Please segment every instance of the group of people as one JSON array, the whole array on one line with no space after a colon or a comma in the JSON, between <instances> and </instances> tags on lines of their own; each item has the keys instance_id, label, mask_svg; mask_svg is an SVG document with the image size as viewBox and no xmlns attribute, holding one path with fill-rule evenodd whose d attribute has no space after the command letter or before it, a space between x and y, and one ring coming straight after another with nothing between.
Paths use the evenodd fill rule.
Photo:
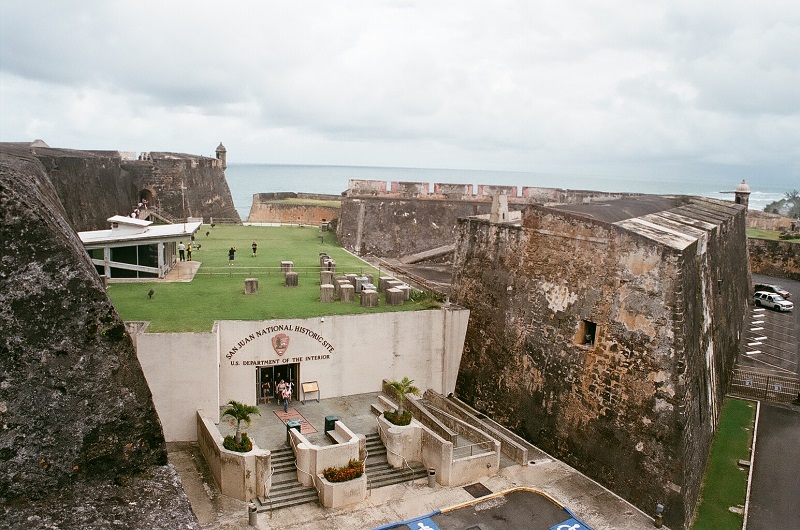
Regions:
<instances>
[{"instance_id":1,"label":"group of people","mask_svg":"<svg viewBox=\"0 0 800 530\"><path fill-rule=\"evenodd\" d=\"M192 247L193 243L190 242L187 246L181 241L180 241L177 247L179 253L179 257L180 261L192 261L192 252L193 248Z\"/></svg>"},{"instance_id":2,"label":"group of people","mask_svg":"<svg viewBox=\"0 0 800 530\"><path fill-rule=\"evenodd\" d=\"M228 256L229 266L232 266L234 264L235 256L237 249L234 245L228 251ZM256 257L258 244L254 241L251 246L252 250L252 257ZM209 234L209 232L206 232L207 237Z\"/></svg>"},{"instance_id":3,"label":"group of people","mask_svg":"<svg viewBox=\"0 0 800 530\"><path fill-rule=\"evenodd\" d=\"M275 387L275 396L278 403L283 402L284 408L284 412L288 412L288 408L293 394L293 384L291 381L285 382L282 378L279 383ZM265 404L268 404L270 400L270 382L265 380L262 384L262 398Z\"/></svg>"},{"instance_id":4,"label":"group of people","mask_svg":"<svg viewBox=\"0 0 800 530\"><path fill-rule=\"evenodd\" d=\"M129 217L134 218L138 218L141 210L145 210L148 208L147 205L147 200L143 198L137 205L129 216Z\"/></svg>"}]
</instances>

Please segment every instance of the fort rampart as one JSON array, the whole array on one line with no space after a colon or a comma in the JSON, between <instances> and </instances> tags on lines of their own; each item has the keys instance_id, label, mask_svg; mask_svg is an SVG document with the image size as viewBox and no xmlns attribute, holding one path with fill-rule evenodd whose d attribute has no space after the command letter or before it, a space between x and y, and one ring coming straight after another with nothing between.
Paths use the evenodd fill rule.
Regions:
<instances>
[{"instance_id":1,"label":"fort rampart","mask_svg":"<svg viewBox=\"0 0 800 530\"><path fill-rule=\"evenodd\" d=\"M263 223L294 224L320 226L324 223L329 223L330 230L334 230L340 213L340 196L286 192L280 193L262 193L254 194L250 211L246 221L250 223Z\"/></svg>"},{"instance_id":2,"label":"fort rampart","mask_svg":"<svg viewBox=\"0 0 800 530\"><path fill-rule=\"evenodd\" d=\"M569 203L582 203L634 195L570 189L527 187L439 183L410 182L392 182L372 180L350 180L347 191L343 194L337 234L342 245L360 255L373 255L387 257L399 257L453 244L456 238L458 218L489 214L493 197L502 193L508 197L509 206L518 209L530 204Z\"/></svg>"},{"instance_id":3,"label":"fort rampart","mask_svg":"<svg viewBox=\"0 0 800 530\"><path fill-rule=\"evenodd\" d=\"M525 211L523 227L462 218L458 223L452 299L472 310L456 390L460 397L546 451L572 465L648 512L659 502L666 505L665 522L672 528L687 528L699 495L702 476L726 385L743 328L748 296L744 210L733 216L682 250L660 245L647 238L612 225L533 206ZM720 213L710 210L707 218L725 219Z\"/></svg>"},{"instance_id":4,"label":"fort rampart","mask_svg":"<svg viewBox=\"0 0 800 530\"><path fill-rule=\"evenodd\" d=\"M751 273L795 280L800 280L800 241L780 241L749 238L748 244Z\"/></svg>"},{"instance_id":5,"label":"fort rampart","mask_svg":"<svg viewBox=\"0 0 800 530\"><path fill-rule=\"evenodd\" d=\"M222 165L218 159L193 155L161 152L145 153L137 159L124 158L118 151L89 151L35 147L29 152L40 161L66 210L70 222L76 231L106 228L108 218L114 215L126 215L132 212L140 200L147 199L150 206L156 208L170 218L201 217L208 221L211 217L239 222L240 218L234 206Z\"/></svg>"}]
</instances>

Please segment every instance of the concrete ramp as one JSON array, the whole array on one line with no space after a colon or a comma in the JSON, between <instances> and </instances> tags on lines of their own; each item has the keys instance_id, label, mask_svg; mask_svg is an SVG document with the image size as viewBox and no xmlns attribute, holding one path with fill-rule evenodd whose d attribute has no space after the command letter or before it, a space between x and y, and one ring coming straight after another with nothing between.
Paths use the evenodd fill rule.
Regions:
<instances>
[{"instance_id":1,"label":"concrete ramp","mask_svg":"<svg viewBox=\"0 0 800 530\"><path fill-rule=\"evenodd\" d=\"M449 244L418 253L401 257L399 261L404 264L413 264L443 255L454 252L455 248L455 244Z\"/></svg>"}]
</instances>

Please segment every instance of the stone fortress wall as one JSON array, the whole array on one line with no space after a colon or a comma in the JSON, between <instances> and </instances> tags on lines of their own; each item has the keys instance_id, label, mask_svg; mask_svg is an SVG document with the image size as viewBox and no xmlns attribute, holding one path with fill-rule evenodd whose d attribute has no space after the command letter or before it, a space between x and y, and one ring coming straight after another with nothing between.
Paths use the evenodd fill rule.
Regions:
<instances>
[{"instance_id":1,"label":"stone fortress wall","mask_svg":"<svg viewBox=\"0 0 800 530\"><path fill-rule=\"evenodd\" d=\"M458 218L490 214L493 196L503 194L507 196L509 205L515 205L518 209L527 204L582 203L639 195L581 190L510 186L434 183L432 190L429 182L392 182L373 180L350 180L347 191L343 193L337 233L340 243L350 251L363 256L399 257L453 244L457 236Z\"/></svg>"},{"instance_id":2,"label":"stone fortress wall","mask_svg":"<svg viewBox=\"0 0 800 530\"><path fill-rule=\"evenodd\" d=\"M658 503L666 505L665 522L672 528L687 528L699 494L704 469L719 410L743 330L749 294L744 211L741 207L699 203L689 233L704 224L705 235L683 249L666 246L617 226L531 205L525 212L523 227L470 218L459 220L452 299L471 311L456 391L460 398L648 512ZM592 339L585 340L590 324Z\"/></svg>"},{"instance_id":3,"label":"stone fortress wall","mask_svg":"<svg viewBox=\"0 0 800 530\"><path fill-rule=\"evenodd\" d=\"M167 465L166 447L158 415L134 347L76 233L70 227L82 207L100 194L94 187L114 182L119 159L104 153L38 158L25 146L0 144L0 220L2 224L3 258L0 262L0 353L0 405L2 465L0 476L0 505L4 507L0 528L108 528L119 525L129 528L181 527L199 528L174 467ZM103 205L123 204L126 191L107 186ZM44 163L52 164L48 172L75 179L72 193L62 177L60 192L51 183ZM72 197L86 190L86 197ZM83 174L88 182L82 183L78 176ZM78 215L78 223L88 221Z\"/></svg>"},{"instance_id":4,"label":"stone fortress wall","mask_svg":"<svg viewBox=\"0 0 800 530\"><path fill-rule=\"evenodd\" d=\"M324 223L328 223L330 230L334 231L339 217L341 196L331 195L287 192L274 192L254 194L250 211L247 218L247 223L284 224L290 224L320 226Z\"/></svg>"},{"instance_id":5,"label":"stone fortress wall","mask_svg":"<svg viewBox=\"0 0 800 530\"><path fill-rule=\"evenodd\" d=\"M40 161L66 210L73 228L77 231L104 229L110 216L130 214L141 199L146 198L151 208L155 208L167 218L176 220L188 217L202 217L207 223L211 218L240 223L224 173L225 162L221 159L188 154L161 152L142 153L133 161L128 154L124 157L117 151L91 151L49 148L44 144L29 148L29 153Z\"/></svg>"}]
</instances>

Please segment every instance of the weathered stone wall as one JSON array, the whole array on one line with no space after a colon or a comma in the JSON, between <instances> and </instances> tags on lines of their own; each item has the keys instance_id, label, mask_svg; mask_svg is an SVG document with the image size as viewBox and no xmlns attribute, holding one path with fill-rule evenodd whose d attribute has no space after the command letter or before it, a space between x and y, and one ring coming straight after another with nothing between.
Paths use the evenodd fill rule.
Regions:
<instances>
[{"instance_id":1,"label":"weathered stone wall","mask_svg":"<svg viewBox=\"0 0 800 530\"><path fill-rule=\"evenodd\" d=\"M67 221L67 215L41 163L27 152L4 149L0 151L0 236L3 242L0 271L0 417L3 427L0 431L0 519L12 527L106 528L121 520L128 527L198 527L174 470L166 466L166 452L161 426L133 346L79 240Z\"/></svg>"},{"instance_id":2,"label":"weathered stone wall","mask_svg":"<svg viewBox=\"0 0 800 530\"><path fill-rule=\"evenodd\" d=\"M82 151L36 149L36 156L42 164L67 214L67 219L76 231L91 230L107 228L107 219L114 215L126 215L132 212L138 198L136 182L121 170L119 156L110 152L103 155Z\"/></svg>"},{"instance_id":3,"label":"weathered stone wall","mask_svg":"<svg viewBox=\"0 0 800 530\"><path fill-rule=\"evenodd\" d=\"M795 220L782 215L754 210L748 211L747 220L748 227L759 228L769 230L790 230L793 224L800 227L800 220Z\"/></svg>"},{"instance_id":4,"label":"weathered stone wall","mask_svg":"<svg viewBox=\"0 0 800 530\"><path fill-rule=\"evenodd\" d=\"M779 241L756 239L750 238L748 242L748 246L751 272L753 273L795 280L800 280L800 241Z\"/></svg>"},{"instance_id":5,"label":"weathered stone wall","mask_svg":"<svg viewBox=\"0 0 800 530\"><path fill-rule=\"evenodd\" d=\"M456 389L459 396L537 445L569 463L648 512L660 501L666 505L670 527L683 528L694 508L700 480L724 386L726 371L736 354L732 344L741 333L747 296L747 266L744 254L744 216L709 243L707 253L694 258L695 245L681 253L616 227L534 207L526 211L523 228L474 220L460 220L454 268L453 300L472 310ZM583 344L583 321L597 324L594 344Z\"/></svg>"},{"instance_id":6,"label":"weathered stone wall","mask_svg":"<svg viewBox=\"0 0 800 530\"><path fill-rule=\"evenodd\" d=\"M150 164L149 171L147 166L142 167L143 161L126 161L121 164L123 169L139 176L136 183L139 188L133 204L139 199L138 191L147 191L153 195L149 200L150 204L164 210L174 218L201 217L208 223L212 217L217 221L240 222L240 218L234 206L224 172L217 159L177 153L151 152L150 159L143 164Z\"/></svg>"},{"instance_id":7,"label":"weathered stone wall","mask_svg":"<svg viewBox=\"0 0 800 530\"><path fill-rule=\"evenodd\" d=\"M388 257L397 257L451 244L456 240L457 218L489 213L491 208L491 198L481 201L407 199L363 196L359 198L343 197L337 230L337 235L342 245L349 250L361 255L372 255Z\"/></svg>"},{"instance_id":8,"label":"weathered stone wall","mask_svg":"<svg viewBox=\"0 0 800 530\"><path fill-rule=\"evenodd\" d=\"M500 186L478 185L476 195L472 184L433 183L433 194L429 184L416 182L394 182L363 180L350 180L348 190L344 193L337 235L344 246L357 254L387 257L399 257L453 244L456 236L457 218L490 213L493 195L506 193L510 210L519 210L534 203L583 203L637 195L550 188L523 187L521 197L517 195L518 188L514 186Z\"/></svg>"},{"instance_id":9,"label":"weathered stone wall","mask_svg":"<svg viewBox=\"0 0 800 530\"><path fill-rule=\"evenodd\" d=\"M301 198L296 193L284 194L263 193L254 195L247 221L253 223L266 223L299 224L319 226L324 222L328 222L332 231L334 231L341 207L316 204L304 204L297 202L288 202L283 199ZM328 196L325 200L339 200L339 196ZM289 197L276 197L276 195L292 195Z\"/></svg>"},{"instance_id":10,"label":"weathered stone wall","mask_svg":"<svg viewBox=\"0 0 800 530\"><path fill-rule=\"evenodd\" d=\"M180 219L185 216L239 222L240 218L234 206L224 172L216 159L192 155L169 153L151 153L146 160L123 160L117 151L83 151L42 147L37 147L32 154L41 162L66 211L69 222L76 231L107 228L107 219L112 215L129 215L143 196L147 197L151 206L160 208L169 218ZM25 144L2 144L5 149L20 147Z\"/></svg>"},{"instance_id":11,"label":"weathered stone wall","mask_svg":"<svg viewBox=\"0 0 800 530\"><path fill-rule=\"evenodd\" d=\"M675 410L677 420L676 433L681 434L679 458L674 464L681 469L682 482L665 484L674 493L666 513L670 521L681 521L685 526L691 521L701 489L704 470L717 424L718 416L739 348L740 339L744 338L746 318L749 311L750 286L746 247L747 243L744 210L734 217L719 223L718 228L708 232L704 250L702 241L687 248L682 255L674 315L675 328L674 359L674 392L679 401ZM715 213L709 204L709 220L713 219ZM721 219L726 208L722 207L717 213ZM670 526L680 528L676 522Z\"/></svg>"}]
</instances>

